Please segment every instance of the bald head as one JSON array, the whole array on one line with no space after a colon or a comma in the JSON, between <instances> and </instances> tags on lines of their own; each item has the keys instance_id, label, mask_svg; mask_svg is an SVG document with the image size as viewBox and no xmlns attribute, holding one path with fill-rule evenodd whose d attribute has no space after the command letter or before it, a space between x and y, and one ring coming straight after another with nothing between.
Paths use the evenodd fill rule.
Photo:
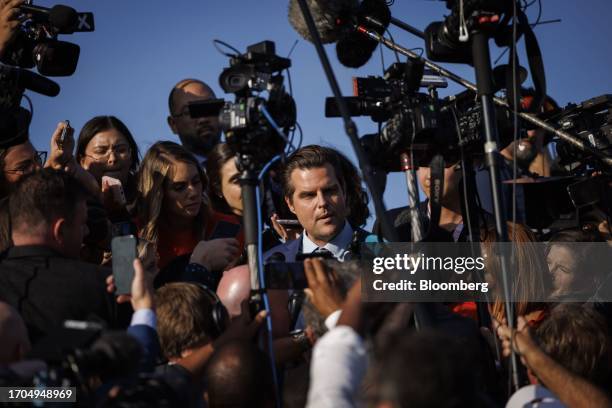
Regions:
<instances>
[{"instance_id":1,"label":"bald head","mask_svg":"<svg viewBox=\"0 0 612 408\"><path fill-rule=\"evenodd\" d=\"M23 320L16 310L12 306L0 301L0 364L9 364L23 359L30 349L30 344L25 324Z\"/></svg>"},{"instance_id":2,"label":"bald head","mask_svg":"<svg viewBox=\"0 0 612 408\"><path fill-rule=\"evenodd\" d=\"M216 291L217 295L228 312L230 319L238 317L241 313L241 302L250 297L251 286L250 281L250 273L248 265L240 265L224 272ZM285 336L289 330L290 320L287 307L288 301L288 292L285 290L268 290L268 295L270 307L270 312L273 323L273 336L278 337Z\"/></svg>"},{"instance_id":3,"label":"bald head","mask_svg":"<svg viewBox=\"0 0 612 408\"><path fill-rule=\"evenodd\" d=\"M227 344L214 353L206 368L206 377L208 400L208 404L211 408L220 407L248 408L259 407L274 407L274 401L272 397L274 394L271 367L267 356L250 342L235 341Z\"/></svg>"},{"instance_id":4,"label":"bald head","mask_svg":"<svg viewBox=\"0 0 612 408\"><path fill-rule=\"evenodd\" d=\"M233 318L239 316L241 312L241 302L249 297L251 288L250 281L250 273L247 265L241 265L224 272L217 289L217 294L221 301L228 311L230 318Z\"/></svg>"},{"instance_id":5,"label":"bald head","mask_svg":"<svg viewBox=\"0 0 612 408\"><path fill-rule=\"evenodd\" d=\"M178 113L176 109L177 105L176 99L185 94L192 94L205 99L215 98L214 91L204 82L200 80L191 78L187 78L180 81L173 87L169 95L168 103L170 115L172 116Z\"/></svg>"},{"instance_id":6,"label":"bald head","mask_svg":"<svg viewBox=\"0 0 612 408\"><path fill-rule=\"evenodd\" d=\"M197 101L203 101L216 98L213 90L205 82L195 79L190 78L179 81L172 89L169 95L168 101L169 109L168 123L173 133L177 135L184 147L191 152L201 156L206 156L214 146L220 142L221 132L217 115L197 118L191 118L189 112L189 103Z\"/></svg>"}]
</instances>

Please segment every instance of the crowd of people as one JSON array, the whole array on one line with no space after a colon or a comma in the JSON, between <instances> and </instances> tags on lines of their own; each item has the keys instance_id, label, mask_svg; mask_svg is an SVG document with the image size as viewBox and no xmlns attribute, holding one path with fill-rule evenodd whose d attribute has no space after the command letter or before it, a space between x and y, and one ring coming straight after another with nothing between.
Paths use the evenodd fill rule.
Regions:
<instances>
[{"instance_id":1,"label":"crowd of people","mask_svg":"<svg viewBox=\"0 0 612 408\"><path fill-rule=\"evenodd\" d=\"M199 79L182 79L172 88L168 101L168 126L181 142L158 141L143 152L125 122L114 116L94 116L76 135L68 123L60 122L50 138L49 152L37 151L30 141L27 126L1 138L12 141L0 150L0 384L4 386L74 386L81 406L306 407L489 407L547 403L571 407L612 407L612 311L605 295L611 289L609 257L612 239L606 208L596 208L599 218L579 218L575 226L544 232L517 221L508 223L509 237L518 244L512 314L501 292L504 278L498 258L487 256L485 276L492 289L487 303L370 303L362 301L361 243L386 240L378 219L372 233L364 229L371 213L359 169L339 150L317 145L299 147L274 168L262 186L261 212L267 217L260 239L266 264L301 263L307 283L305 290L269 289L265 308L255 308L246 244L238 148L224 141L217 116L190 117L188 103L215 98L213 90ZM417 177L426 197L419 208L428 240L439 242L465 242L477 234L483 252L491 254L497 238L493 215L479 206L476 223L468 224L465 215L462 162L456 161L445 166L436 226L431 221L431 169L420 166ZM512 161L519 150L532 149L521 165L529 175L549 176L552 161L539 133L532 131L529 136L503 151L503 158ZM112 239L119 236L135 236L138 240L130 292L118 294L117 276L113 275ZM401 242L411 241L409 208L396 208L385 214ZM22 0L0 1L0 13L14 30L14 16L8 12ZM537 241L546 243L546 252L540 252Z\"/></svg>"}]
</instances>

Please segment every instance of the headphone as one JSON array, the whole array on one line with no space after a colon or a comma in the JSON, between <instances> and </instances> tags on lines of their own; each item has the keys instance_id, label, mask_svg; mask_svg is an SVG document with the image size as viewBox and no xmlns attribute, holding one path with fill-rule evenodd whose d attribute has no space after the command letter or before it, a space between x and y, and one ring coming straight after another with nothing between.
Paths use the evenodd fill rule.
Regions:
<instances>
[{"instance_id":1,"label":"headphone","mask_svg":"<svg viewBox=\"0 0 612 408\"><path fill-rule=\"evenodd\" d=\"M211 316L213 323L213 333L210 333L211 337L215 339L219 337L223 333L227 327L229 320L229 315L227 310L215 292L205 285L201 283L195 282L189 282L198 286L206 295L211 301Z\"/></svg>"}]
</instances>

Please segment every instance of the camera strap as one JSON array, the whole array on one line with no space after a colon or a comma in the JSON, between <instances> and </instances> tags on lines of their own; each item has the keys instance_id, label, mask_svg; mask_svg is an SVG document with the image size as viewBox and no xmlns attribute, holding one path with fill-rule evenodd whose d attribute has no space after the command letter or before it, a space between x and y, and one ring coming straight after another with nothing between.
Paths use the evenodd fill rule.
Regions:
<instances>
[{"instance_id":1,"label":"camera strap","mask_svg":"<svg viewBox=\"0 0 612 408\"><path fill-rule=\"evenodd\" d=\"M519 22L525 39L525 43L526 53L528 57L529 67L533 84L535 89L533 102L530 107L530 111L535 113L539 111L546 98L547 92L545 73L543 59L539 44L527 17L524 12L518 10L517 17ZM512 48L517 45L511 42L510 48L509 64L512 65ZM509 100L514 102L514 99L509 88ZM511 84L512 82L507 83Z\"/></svg>"},{"instance_id":2,"label":"camera strap","mask_svg":"<svg viewBox=\"0 0 612 408\"><path fill-rule=\"evenodd\" d=\"M431 236L432 232L437 228L440 220L441 206L441 199L444 187L444 176L445 162L443 156L438 153L432 159L430 163L430 199L429 203L430 207L430 219L426 236Z\"/></svg>"}]
</instances>

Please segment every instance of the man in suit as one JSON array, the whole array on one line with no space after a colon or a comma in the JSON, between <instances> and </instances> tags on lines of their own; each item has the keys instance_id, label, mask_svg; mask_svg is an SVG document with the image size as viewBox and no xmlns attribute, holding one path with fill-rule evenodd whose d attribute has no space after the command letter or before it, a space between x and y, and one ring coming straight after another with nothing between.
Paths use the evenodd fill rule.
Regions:
<instances>
[{"instance_id":1,"label":"man in suit","mask_svg":"<svg viewBox=\"0 0 612 408\"><path fill-rule=\"evenodd\" d=\"M272 259L279 258L287 262L295 261L297 255L301 253L308 254L317 252L329 254L340 262L353 256L358 242L363 242L368 233L359 227L364 224L368 214L366 193L362 188L358 172L349 160L334 149L315 145L300 148L290 156L284 168L282 178L285 201L304 229L303 233L296 239L275 247L268 251L264 257L267 259L274 255Z\"/></svg>"},{"instance_id":2,"label":"man in suit","mask_svg":"<svg viewBox=\"0 0 612 408\"><path fill-rule=\"evenodd\" d=\"M21 179L9 199L9 212L12 228L11 234L14 245L0 258L0 300L15 307L24 320L32 343L62 325L65 320L96 320L116 327L116 310L114 301L106 291L105 277L110 273L104 268L77 260L84 236L88 233L86 223L87 219L86 192L79 182L65 173L46 168Z\"/></svg>"}]
</instances>

